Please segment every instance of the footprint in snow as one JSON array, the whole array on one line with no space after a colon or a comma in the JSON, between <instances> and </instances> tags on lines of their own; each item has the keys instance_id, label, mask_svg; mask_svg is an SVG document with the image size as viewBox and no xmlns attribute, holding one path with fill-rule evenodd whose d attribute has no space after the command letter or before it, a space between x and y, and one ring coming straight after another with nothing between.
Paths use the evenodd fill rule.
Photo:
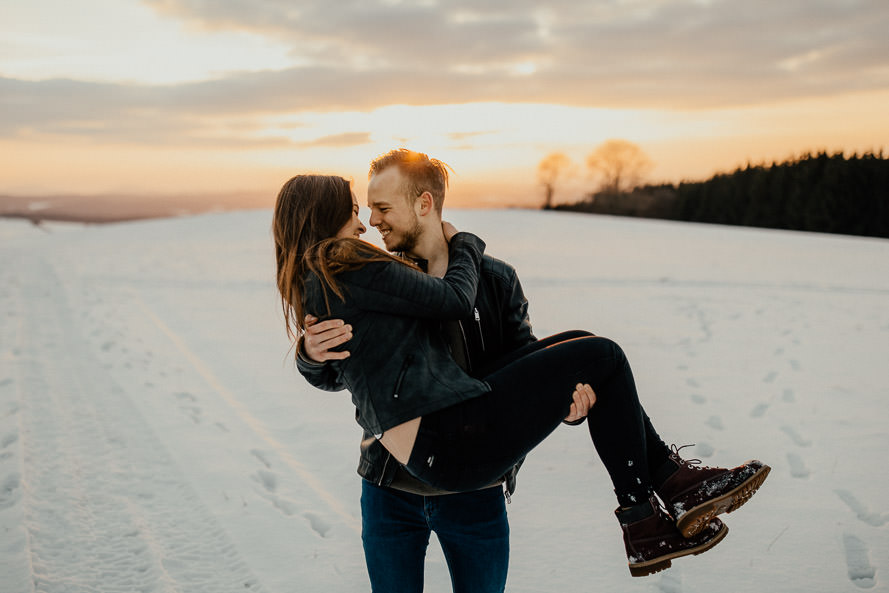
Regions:
<instances>
[{"instance_id":1,"label":"footprint in snow","mask_svg":"<svg viewBox=\"0 0 889 593\"><path fill-rule=\"evenodd\" d=\"M771 383L776 379L778 375L777 371L771 371L764 377L762 381L765 383Z\"/></svg>"},{"instance_id":2,"label":"footprint in snow","mask_svg":"<svg viewBox=\"0 0 889 593\"><path fill-rule=\"evenodd\" d=\"M278 487L278 479L276 475L271 472L260 470L251 477L263 486L263 491L258 493L276 509L286 516L292 516L298 513L299 507L294 501L281 497L276 491Z\"/></svg>"},{"instance_id":3,"label":"footprint in snow","mask_svg":"<svg viewBox=\"0 0 889 593\"><path fill-rule=\"evenodd\" d=\"M8 447L14 443L18 441L18 435L14 432L3 437L0 441L0 449L4 449Z\"/></svg>"},{"instance_id":4,"label":"footprint in snow","mask_svg":"<svg viewBox=\"0 0 889 593\"><path fill-rule=\"evenodd\" d=\"M715 450L713 446L706 442L702 442L696 444L694 448L694 454L702 458L709 458L714 454Z\"/></svg>"},{"instance_id":5,"label":"footprint in snow","mask_svg":"<svg viewBox=\"0 0 889 593\"><path fill-rule=\"evenodd\" d=\"M724 426L721 417L717 416L712 416L707 420L706 424L715 430L723 430Z\"/></svg>"},{"instance_id":6,"label":"footprint in snow","mask_svg":"<svg viewBox=\"0 0 889 593\"><path fill-rule=\"evenodd\" d=\"M658 584L659 590L663 593L682 593L682 581L680 569L677 565L671 570L667 571L661 578Z\"/></svg>"},{"instance_id":7,"label":"footprint in snow","mask_svg":"<svg viewBox=\"0 0 889 593\"><path fill-rule=\"evenodd\" d=\"M195 406L180 406L180 410L184 413L196 424L200 424L202 416L202 408Z\"/></svg>"},{"instance_id":8,"label":"footprint in snow","mask_svg":"<svg viewBox=\"0 0 889 593\"><path fill-rule=\"evenodd\" d=\"M9 475L0 482L0 510L9 508L16 504L21 498L22 493L21 488L21 478L19 474L15 473Z\"/></svg>"},{"instance_id":9,"label":"footprint in snow","mask_svg":"<svg viewBox=\"0 0 889 593\"><path fill-rule=\"evenodd\" d=\"M269 469L271 468L271 464L265 454L261 451L257 449L254 449L249 452L260 461L265 467Z\"/></svg>"},{"instance_id":10,"label":"footprint in snow","mask_svg":"<svg viewBox=\"0 0 889 593\"><path fill-rule=\"evenodd\" d=\"M303 517L307 519L312 529L322 537L326 537L332 526L320 516L314 513L308 512L303 513Z\"/></svg>"},{"instance_id":11,"label":"footprint in snow","mask_svg":"<svg viewBox=\"0 0 889 593\"><path fill-rule=\"evenodd\" d=\"M850 492L846 490L839 489L834 491L844 503L855 513L857 518L863 522L874 527L881 527L889 521L889 513L881 513L872 512Z\"/></svg>"},{"instance_id":12,"label":"footprint in snow","mask_svg":"<svg viewBox=\"0 0 889 593\"><path fill-rule=\"evenodd\" d=\"M781 427L781 430L790 437L793 442L798 446L803 447L807 447L811 446L812 442L808 439L800 435L793 427L785 425Z\"/></svg>"},{"instance_id":13,"label":"footprint in snow","mask_svg":"<svg viewBox=\"0 0 889 593\"><path fill-rule=\"evenodd\" d=\"M274 507L281 511L285 515L289 517L294 515L298 512L298 508L296 504L288 500L285 500L277 496L272 496L270 499Z\"/></svg>"},{"instance_id":14,"label":"footprint in snow","mask_svg":"<svg viewBox=\"0 0 889 593\"><path fill-rule=\"evenodd\" d=\"M782 396L782 400L787 403L791 403L795 402L795 392L791 389L785 389Z\"/></svg>"},{"instance_id":15,"label":"footprint in snow","mask_svg":"<svg viewBox=\"0 0 889 593\"><path fill-rule=\"evenodd\" d=\"M800 456L795 453L788 453L787 456L788 462L790 466L790 472L792 477L797 478L807 478L811 472L805 465Z\"/></svg>"},{"instance_id":16,"label":"footprint in snow","mask_svg":"<svg viewBox=\"0 0 889 593\"><path fill-rule=\"evenodd\" d=\"M753 418L760 418L764 416L769 406L769 403L759 403L751 410L750 415Z\"/></svg>"},{"instance_id":17,"label":"footprint in snow","mask_svg":"<svg viewBox=\"0 0 889 593\"><path fill-rule=\"evenodd\" d=\"M253 479L261 484L267 492L275 492L278 484L277 477L274 473L263 470L259 470L253 475Z\"/></svg>"},{"instance_id":18,"label":"footprint in snow","mask_svg":"<svg viewBox=\"0 0 889 593\"><path fill-rule=\"evenodd\" d=\"M691 394L690 397L691 401L696 404L701 405L707 402L706 397L700 394Z\"/></svg>"},{"instance_id":19,"label":"footprint in snow","mask_svg":"<svg viewBox=\"0 0 889 593\"><path fill-rule=\"evenodd\" d=\"M856 536L846 533L843 538L848 575L853 584L860 588L872 588L876 585L875 580L876 569L870 564L869 555L869 551L866 543Z\"/></svg>"}]
</instances>

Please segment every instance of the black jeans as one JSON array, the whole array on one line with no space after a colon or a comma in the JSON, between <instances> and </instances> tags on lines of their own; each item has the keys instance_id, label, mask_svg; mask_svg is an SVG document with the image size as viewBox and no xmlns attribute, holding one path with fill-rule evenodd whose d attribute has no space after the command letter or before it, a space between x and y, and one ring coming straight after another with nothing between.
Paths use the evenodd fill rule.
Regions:
<instances>
[{"instance_id":1,"label":"black jeans","mask_svg":"<svg viewBox=\"0 0 889 593\"><path fill-rule=\"evenodd\" d=\"M424 416L407 468L416 477L434 486L451 491L464 491L482 488L501 476L558 427L568 413L576 383L589 383L595 392L597 400L587 418L588 428L597 451L610 476L620 504L627 506L644 501L652 487L650 469L655 470L671 453L657 434L639 401L629 363L622 349L611 340L580 331L559 334L520 349L501 362L501 367L483 377L493 390L489 393Z\"/></svg>"}]
</instances>

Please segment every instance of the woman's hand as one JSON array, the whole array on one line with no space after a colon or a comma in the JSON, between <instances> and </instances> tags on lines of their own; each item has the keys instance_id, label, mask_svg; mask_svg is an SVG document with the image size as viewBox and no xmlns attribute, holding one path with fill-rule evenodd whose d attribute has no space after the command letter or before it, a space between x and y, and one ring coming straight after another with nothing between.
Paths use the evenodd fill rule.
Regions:
<instances>
[{"instance_id":1,"label":"woman's hand","mask_svg":"<svg viewBox=\"0 0 889 593\"><path fill-rule=\"evenodd\" d=\"M442 221L442 228L446 241L450 242L451 238L459 231L450 223L446 221Z\"/></svg>"},{"instance_id":2,"label":"woman's hand","mask_svg":"<svg viewBox=\"0 0 889 593\"><path fill-rule=\"evenodd\" d=\"M576 422L587 416L589 411L596 402L596 396L590 385L586 384L577 384L573 393L573 402L570 407L570 412L563 422Z\"/></svg>"},{"instance_id":3,"label":"woman's hand","mask_svg":"<svg viewBox=\"0 0 889 593\"><path fill-rule=\"evenodd\" d=\"M348 341L352 338L352 327L339 319L331 319L319 323L317 318L308 314L305 318L306 330L302 340L302 352L311 360L317 362L323 362L348 358L351 354L347 351L332 352L331 349Z\"/></svg>"}]
</instances>

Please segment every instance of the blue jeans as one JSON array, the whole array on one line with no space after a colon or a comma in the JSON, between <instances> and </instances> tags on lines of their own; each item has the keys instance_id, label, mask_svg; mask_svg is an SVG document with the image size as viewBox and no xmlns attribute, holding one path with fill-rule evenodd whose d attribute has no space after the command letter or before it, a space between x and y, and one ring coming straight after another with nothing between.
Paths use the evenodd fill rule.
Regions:
<instances>
[{"instance_id":1,"label":"blue jeans","mask_svg":"<svg viewBox=\"0 0 889 593\"><path fill-rule=\"evenodd\" d=\"M368 571L373 593L423 593L425 555L431 532L435 532L443 550L449 568L454 593L503 593L506 581L509 553L509 530L502 487L497 486L477 491L448 495L427 497L377 486L366 480L362 480L361 510L362 514L362 538Z\"/></svg>"}]
</instances>

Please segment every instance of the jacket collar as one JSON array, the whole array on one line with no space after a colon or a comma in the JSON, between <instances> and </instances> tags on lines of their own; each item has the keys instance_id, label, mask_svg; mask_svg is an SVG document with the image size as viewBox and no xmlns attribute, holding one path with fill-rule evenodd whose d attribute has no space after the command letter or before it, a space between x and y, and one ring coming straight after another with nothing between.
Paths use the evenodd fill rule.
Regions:
<instances>
[{"instance_id":1,"label":"jacket collar","mask_svg":"<svg viewBox=\"0 0 889 593\"><path fill-rule=\"evenodd\" d=\"M416 258L408 256L402 252L399 252L398 255L404 259L408 260L412 262L422 269L421 270L425 273L428 273L428 260L421 258Z\"/></svg>"}]
</instances>

